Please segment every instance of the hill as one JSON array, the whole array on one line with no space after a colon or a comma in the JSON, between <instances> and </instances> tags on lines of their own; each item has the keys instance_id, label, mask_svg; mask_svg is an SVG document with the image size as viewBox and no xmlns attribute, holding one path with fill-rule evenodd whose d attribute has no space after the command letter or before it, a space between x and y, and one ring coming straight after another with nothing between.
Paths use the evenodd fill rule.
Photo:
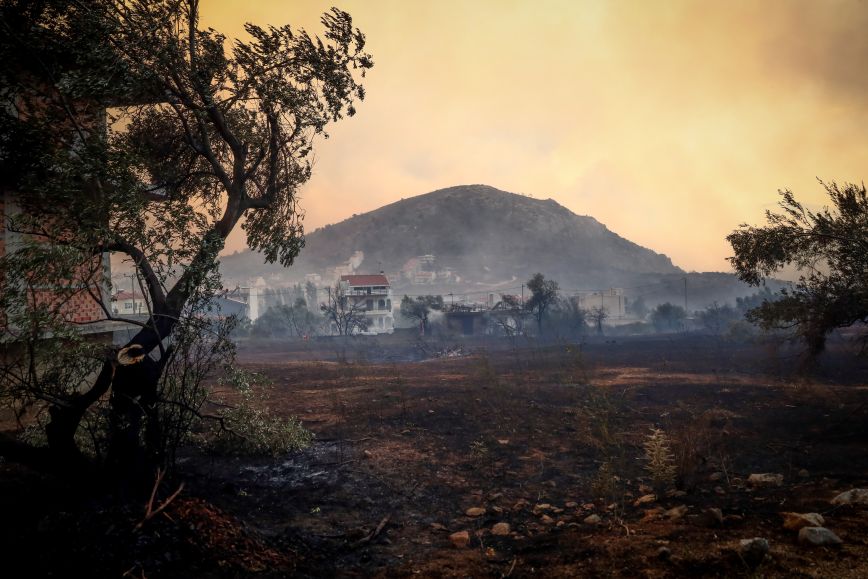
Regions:
<instances>
[{"instance_id":1,"label":"hill","mask_svg":"<svg viewBox=\"0 0 868 579\"><path fill-rule=\"evenodd\" d=\"M526 279L537 270L569 287L606 287L628 283L640 276L683 273L668 257L638 245L616 234L592 217L577 215L551 199L540 200L502 191L485 185L469 185L448 188L406 199L317 230L307 236L306 244L294 266L289 270L263 265L261 256L248 251L222 258L221 269L227 281L242 281L255 276L281 275L286 281L301 279L305 273L322 272L344 262L357 250L365 252L360 271L398 272L410 258L426 254L436 256L436 269L453 271L461 280L461 285L496 284Z\"/></svg>"}]
</instances>

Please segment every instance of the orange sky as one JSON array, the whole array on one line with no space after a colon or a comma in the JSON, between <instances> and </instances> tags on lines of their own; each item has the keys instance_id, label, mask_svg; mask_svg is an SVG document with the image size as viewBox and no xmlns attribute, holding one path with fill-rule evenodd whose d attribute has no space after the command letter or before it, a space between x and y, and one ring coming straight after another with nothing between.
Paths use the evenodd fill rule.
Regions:
<instances>
[{"instance_id":1,"label":"orange sky","mask_svg":"<svg viewBox=\"0 0 868 579\"><path fill-rule=\"evenodd\" d=\"M513 192L554 199L578 214L590 214L624 237L665 254L685 270L728 270L726 235L742 222L761 223L764 209L777 202L777 188L790 188L807 204L824 204L825 198L815 179L860 182L866 177L868 98L868 2L857 0L676 1L672 0L463 0L354 0L327 2L296 0L204 0L203 23L234 37L246 20L262 25L287 23L319 32L318 16L333 4L351 13L366 37L376 65L365 82L368 95L355 116L330 127L330 140L317 142L315 175L301 192L307 231L407 197L458 184L482 183ZM244 246L242 234L230 238L231 251Z\"/></svg>"}]
</instances>

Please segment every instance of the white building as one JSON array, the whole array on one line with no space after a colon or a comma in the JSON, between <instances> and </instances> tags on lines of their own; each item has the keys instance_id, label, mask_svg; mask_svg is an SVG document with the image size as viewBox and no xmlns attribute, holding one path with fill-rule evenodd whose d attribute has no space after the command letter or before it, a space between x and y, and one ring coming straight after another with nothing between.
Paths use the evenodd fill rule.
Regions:
<instances>
[{"instance_id":1,"label":"white building","mask_svg":"<svg viewBox=\"0 0 868 579\"><path fill-rule=\"evenodd\" d=\"M371 333L392 333L394 329L394 318L392 310L392 294L390 284L386 276L382 274L375 275L341 275L340 283L345 295L357 305L364 313L369 322L367 331Z\"/></svg>"},{"instance_id":2,"label":"white building","mask_svg":"<svg viewBox=\"0 0 868 579\"><path fill-rule=\"evenodd\" d=\"M609 320L617 320L625 318L626 303L623 289L619 288L612 288L607 290L592 292L584 292L574 297L578 306L583 309L590 311L596 308L602 308L607 314Z\"/></svg>"},{"instance_id":3,"label":"white building","mask_svg":"<svg viewBox=\"0 0 868 579\"><path fill-rule=\"evenodd\" d=\"M142 294L123 291L120 291L111 298L113 314L122 316L132 314L149 314L149 309L146 301Z\"/></svg>"}]
</instances>

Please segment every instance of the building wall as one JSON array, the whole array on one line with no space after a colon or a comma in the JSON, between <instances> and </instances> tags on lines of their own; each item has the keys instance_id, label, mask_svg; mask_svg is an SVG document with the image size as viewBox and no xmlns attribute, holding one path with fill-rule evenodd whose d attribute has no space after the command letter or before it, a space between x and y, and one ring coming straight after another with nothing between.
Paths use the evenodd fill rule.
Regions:
<instances>
[{"instance_id":1,"label":"building wall","mask_svg":"<svg viewBox=\"0 0 868 579\"><path fill-rule=\"evenodd\" d=\"M76 323L81 323L105 320L105 315L101 307L86 290L77 291L68 301L60 305L60 310L68 321ZM7 251L13 250L15 243L15 239L19 235L7 230L7 218L16 212L17 208L12 195L7 192L0 195L0 257L5 256ZM48 288L35 292L35 305L43 305L57 303L62 296L56 291ZM106 291L105 280L109 279L105 275L109 263L107 255L105 258L99 257L94 258L101 266L96 280L100 287L99 291L105 301ZM4 313L0 311L0 328L6 325ZM0 280L1 289L6 280Z\"/></svg>"}]
</instances>

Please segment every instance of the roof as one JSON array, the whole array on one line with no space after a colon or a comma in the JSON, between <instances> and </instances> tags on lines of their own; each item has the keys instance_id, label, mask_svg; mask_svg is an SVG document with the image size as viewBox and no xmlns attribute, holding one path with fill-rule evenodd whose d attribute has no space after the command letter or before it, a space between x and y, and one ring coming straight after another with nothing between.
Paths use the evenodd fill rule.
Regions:
<instances>
[{"instance_id":1,"label":"roof","mask_svg":"<svg viewBox=\"0 0 868 579\"><path fill-rule=\"evenodd\" d=\"M388 286L389 282L385 275L379 274L375 275L341 275L341 281L347 282L352 286Z\"/></svg>"}]
</instances>

